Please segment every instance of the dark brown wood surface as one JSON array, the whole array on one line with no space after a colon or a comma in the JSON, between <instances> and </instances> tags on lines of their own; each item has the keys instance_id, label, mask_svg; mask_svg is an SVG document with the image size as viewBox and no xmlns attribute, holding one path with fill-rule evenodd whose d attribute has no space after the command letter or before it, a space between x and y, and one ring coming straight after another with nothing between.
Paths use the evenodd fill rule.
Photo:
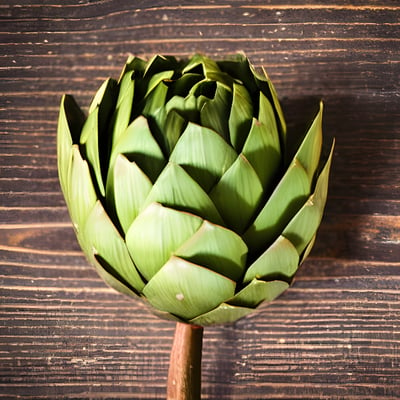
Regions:
<instances>
[{"instance_id":1,"label":"dark brown wood surface","mask_svg":"<svg viewBox=\"0 0 400 400\"><path fill-rule=\"evenodd\" d=\"M0 399L165 399L166 377L175 324L159 320L132 301L108 288L88 265L78 247L59 187L56 166L55 136L59 101L64 92L72 93L85 109L100 83L109 76L117 78L128 54L148 57L158 52L184 57L198 51L218 58L244 50L255 64L266 68L281 98L290 130L302 127L316 109L318 98L325 101L324 130L327 138L336 137L337 144L334 157L329 198L324 219L315 248L297 276L295 284L283 296L256 314L231 325L205 329L203 356L203 399L400 399L400 88L400 7L398 1L307 1L216 0L212 1L48 0L7 0L0 3Z\"/></svg>"}]
</instances>

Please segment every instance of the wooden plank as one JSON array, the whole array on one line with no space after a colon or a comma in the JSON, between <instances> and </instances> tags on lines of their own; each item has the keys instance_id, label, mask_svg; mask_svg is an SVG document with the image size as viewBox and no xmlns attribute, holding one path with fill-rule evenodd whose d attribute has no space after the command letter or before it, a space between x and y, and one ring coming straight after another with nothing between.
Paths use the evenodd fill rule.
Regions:
<instances>
[{"instance_id":1,"label":"wooden plank","mask_svg":"<svg viewBox=\"0 0 400 400\"><path fill-rule=\"evenodd\" d=\"M399 6L391 0L324 2L316 0L269 1L219 0L212 2L151 1L105 0L93 2L10 0L0 8L0 399L163 399L174 324L157 319L140 304L108 288L87 263L78 246L58 184L55 139L59 99L64 92L72 93L85 111L98 85L109 76L117 77L129 53L146 57L158 52L184 57L200 52L219 57L245 50L257 67L265 66L282 100L290 135L305 131L320 99L325 102L324 131L327 138L337 138L326 213L312 255L301 268L292 287L273 303L233 325L216 326L205 330L203 362L203 399L400 399L400 234L400 136L399 99L400 93Z\"/></svg>"}]
</instances>

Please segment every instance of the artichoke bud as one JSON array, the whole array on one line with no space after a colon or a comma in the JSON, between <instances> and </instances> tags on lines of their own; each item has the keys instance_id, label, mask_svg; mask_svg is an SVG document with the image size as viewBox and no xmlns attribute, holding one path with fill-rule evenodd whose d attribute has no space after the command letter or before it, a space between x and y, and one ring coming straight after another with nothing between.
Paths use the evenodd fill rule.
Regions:
<instances>
[{"instance_id":1,"label":"artichoke bud","mask_svg":"<svg viewBox=\"0 0 400 400\"><path fill-rule=\"evenodd\" d=\"M329 172L333 147L328 158L321 157L322 137L322 106L293 156L288 153L286 127L274 87L265 73L256 72L245 56L217 62L198 54L184 61L157 55L148 62L135 57L129 58L118 81L108 78L96 93L86 116L71 96L65 95L61 101L57 138L58 166L60 183L79 243L88 259L107 283L119 291L142 300L157 314L165 318L204 326L217 323L232 322L250 313L263 301L271 301L288 288L299 266L311 250L326 202Z\"/></svg>"}]
</instances>

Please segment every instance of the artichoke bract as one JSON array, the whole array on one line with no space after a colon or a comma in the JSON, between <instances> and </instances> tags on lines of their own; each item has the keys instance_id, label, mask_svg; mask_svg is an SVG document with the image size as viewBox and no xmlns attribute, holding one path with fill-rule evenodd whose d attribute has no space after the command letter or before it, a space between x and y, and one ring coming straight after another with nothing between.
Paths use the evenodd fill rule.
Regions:
<instances>
[{"instance_id":1,"label":"artichoke bract","mask_svg":"<svg viewBox=\"0 0 400 400\"><path fill-rule=\"evenodd\" d=\"M107 79L95 95L86 117L71 95L62 96L57 135L58 167L60 183L79 243L89 261L108 284L119 291L142 300L160 317L203 326L234 321L250 313L264 301L271 301L288 288L298 268L312 248L325 206L333 144L328 157L322 157L322 106L296 150L290 152L291 137L286 135L286 126L274 87L264 71L257 72L243 54L218 62L199 54L185 60L158 55L147 61L134 57L129 58L118 81Z\"/></svg>"}]
</instances>

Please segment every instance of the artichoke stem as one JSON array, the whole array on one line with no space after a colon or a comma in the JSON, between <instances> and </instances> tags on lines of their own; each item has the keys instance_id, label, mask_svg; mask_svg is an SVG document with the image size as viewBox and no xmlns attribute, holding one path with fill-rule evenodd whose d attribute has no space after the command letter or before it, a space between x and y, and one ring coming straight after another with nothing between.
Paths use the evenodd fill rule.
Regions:
<instances>
[{"instance_id":1,"label":"artichoke stem","mask_svg":"<svg viewBox=\"0 0 400 400\"><path fill-rule=\"evenodd\" d=\"M202 350L203 328L204 327L177 322L171 353L168 377L167 394L167 400L200 400L201 392L201 366Z\"/></svg>"}]
</instances>

